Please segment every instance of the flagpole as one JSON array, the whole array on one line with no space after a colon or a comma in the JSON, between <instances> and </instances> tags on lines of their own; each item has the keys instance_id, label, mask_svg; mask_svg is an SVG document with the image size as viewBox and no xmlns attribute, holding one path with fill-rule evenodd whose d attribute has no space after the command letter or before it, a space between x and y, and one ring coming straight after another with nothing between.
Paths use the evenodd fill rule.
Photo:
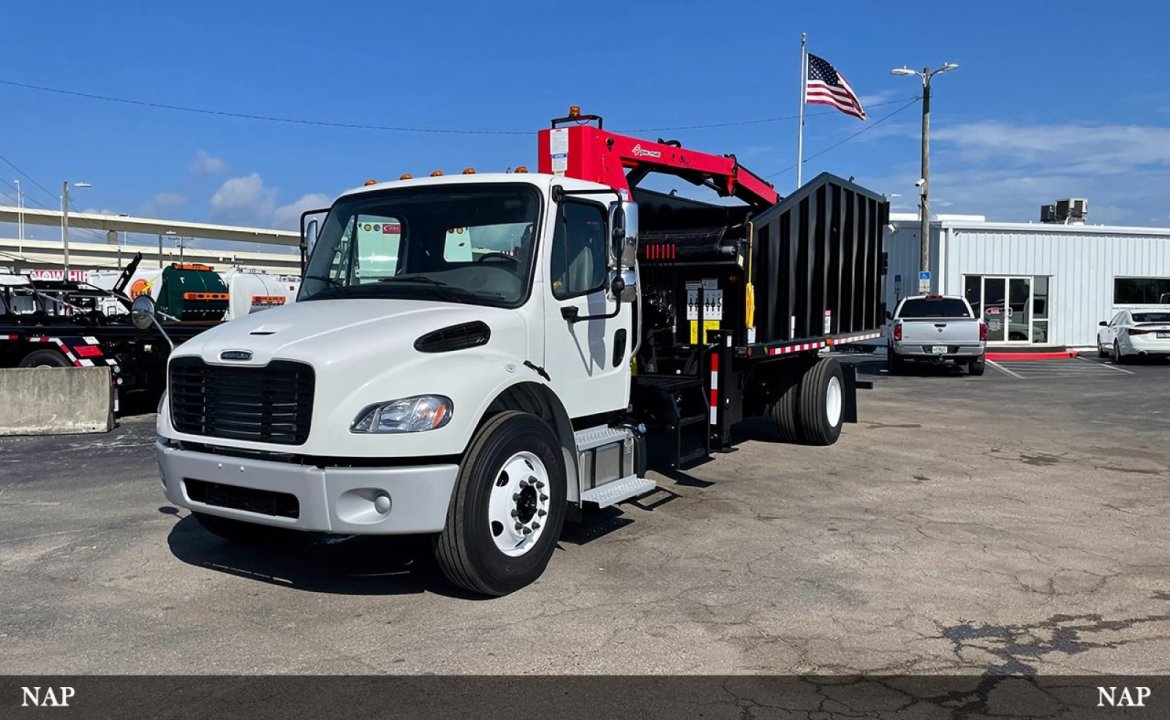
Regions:
<instances>
[{"instance_id":1,"label":"flagpole","mask_svg":"<svg viewBox=\"0 0 1170 720\"><path fill-rule=\"evenodd\" d=\"M806 34L802 32L801 37L800 87L800 95L796 173L796 188L800 187L802 183L803 139L804 118L806 95L807 69Z\"/></svg>"}]
</instances>

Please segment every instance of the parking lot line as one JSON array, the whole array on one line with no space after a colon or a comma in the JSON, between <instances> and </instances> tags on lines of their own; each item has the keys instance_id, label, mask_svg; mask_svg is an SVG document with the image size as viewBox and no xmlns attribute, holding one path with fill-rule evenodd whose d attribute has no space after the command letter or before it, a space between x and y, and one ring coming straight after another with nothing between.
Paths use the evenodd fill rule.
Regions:
<instances>
[{"instance_id":1,"label":"parking lot line","mask_svg":"<svg viewBox=\"0 0 1170 720\"><path fill-rule=\"evenodd\" d=\"M1022 376L1002 366L995 361L985 360L986 364L1005 374L1018 379L1023 379Z\"/></svg>"},{"instance_id":2,"label":"parking lot line","mask_svg":"<svg viewBox=\"0 0 1170 720\"><path fill-rule=\"evenodd\" d=\"M1078 356L1076 359L1113 370L1123 373L1132 375L1136 374L1131 371L1120 368L1111 363L1097 362L1084 358Z\"/></svg>"}]
</instances>

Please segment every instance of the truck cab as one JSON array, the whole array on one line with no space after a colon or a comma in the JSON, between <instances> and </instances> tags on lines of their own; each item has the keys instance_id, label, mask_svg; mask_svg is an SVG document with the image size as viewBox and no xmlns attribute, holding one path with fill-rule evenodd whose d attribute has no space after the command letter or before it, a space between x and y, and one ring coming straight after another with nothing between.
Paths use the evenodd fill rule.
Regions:
<instances>
[{"instance_id":1,"label":"truck cab","mask_svg":"<svg viewBox=\"0 0 1170 720\"><path fill-rule=\"evenodd\" d=\"M635 465L637 432L616 423L629 404L637 209L608 186L549 175L512 173L450 176L380 183L344 194L334 203L317 236L296 303L233 321L201 334L177 348L170 362L170 386L159 415L158 450L165 490L171 502L191 508L210 529L231 535L234 522L336 533L440 533L437 552L449 578L486 594L502 594L531 581L548 561L568 509L602 488L613 502L653 488ZM586 487L577 482L582 447L596 463Z\"/></svg>"}]
</instances>

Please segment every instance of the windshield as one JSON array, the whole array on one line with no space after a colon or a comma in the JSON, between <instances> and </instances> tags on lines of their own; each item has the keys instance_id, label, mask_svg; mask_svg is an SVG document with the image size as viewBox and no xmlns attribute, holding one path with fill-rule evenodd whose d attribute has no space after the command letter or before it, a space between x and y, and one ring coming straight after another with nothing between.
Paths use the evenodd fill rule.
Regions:
<instances>
[{"instance_id":1,"label":"windshield","mask_svg":"<svg viewBox=\"0 0 1170 720\"><path fill-rule=\"evenodd\" d=\"M1170 323L1170 312L1134 312L1133 317L1135 323Z\"/></svg>"},{"instance_id":2,"label":"windshield","mask_svg":"<svg viewBox=\"0 0 1170 720\"><path fill-rule=\"evenodd\" d=\"M328 214L310 258L298 301L341 298L423 299L511 307L519 306L528 295L536 226L540 212L540 194L530 184L453 185L449 184L394 190L340 199Z\"/></svg>"},{"instance_id":3,"label":"windshield","mask_svg":"<svg viewBox=\"0 0 1170 720\"><path fill-rule=\"evenodd\" d=\"M966 305L962 300L953 298L923 298L919 299L907 299L897 315L901 318L967 318L971 317Z\"/></svg>"}]
</instances>

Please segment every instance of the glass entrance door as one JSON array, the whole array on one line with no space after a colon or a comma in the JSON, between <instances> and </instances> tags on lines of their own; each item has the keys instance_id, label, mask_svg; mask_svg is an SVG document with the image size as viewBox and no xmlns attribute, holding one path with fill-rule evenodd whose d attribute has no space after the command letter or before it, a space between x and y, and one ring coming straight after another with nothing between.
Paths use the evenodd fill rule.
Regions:
<instances>
[{"instance_id":1,"label":"glass entrance door","mask_svg":"<svg viewBox=\"0 0 1170 720\"><path fill-rule=\"evenodd\" d=\"M988 328L988 341L992 343L1031 343L1033 339L1033 277L987 276L966 276L964 284L965 295L977 316L982 318Z\"/></svg>"},{"instance_id":2,"label":"glass entrance door","mask_svg":"<svg viewBox=\"0 0 1170 720\"><path fill-rule=\"evenodd\" d=\"M1028 343L1032 342L1032 312L1033 306L1031 278L1017 277L1007 279L1008 287L1007 320L1007 342L1015 342Z\"/></svg>"}]
</instances>

